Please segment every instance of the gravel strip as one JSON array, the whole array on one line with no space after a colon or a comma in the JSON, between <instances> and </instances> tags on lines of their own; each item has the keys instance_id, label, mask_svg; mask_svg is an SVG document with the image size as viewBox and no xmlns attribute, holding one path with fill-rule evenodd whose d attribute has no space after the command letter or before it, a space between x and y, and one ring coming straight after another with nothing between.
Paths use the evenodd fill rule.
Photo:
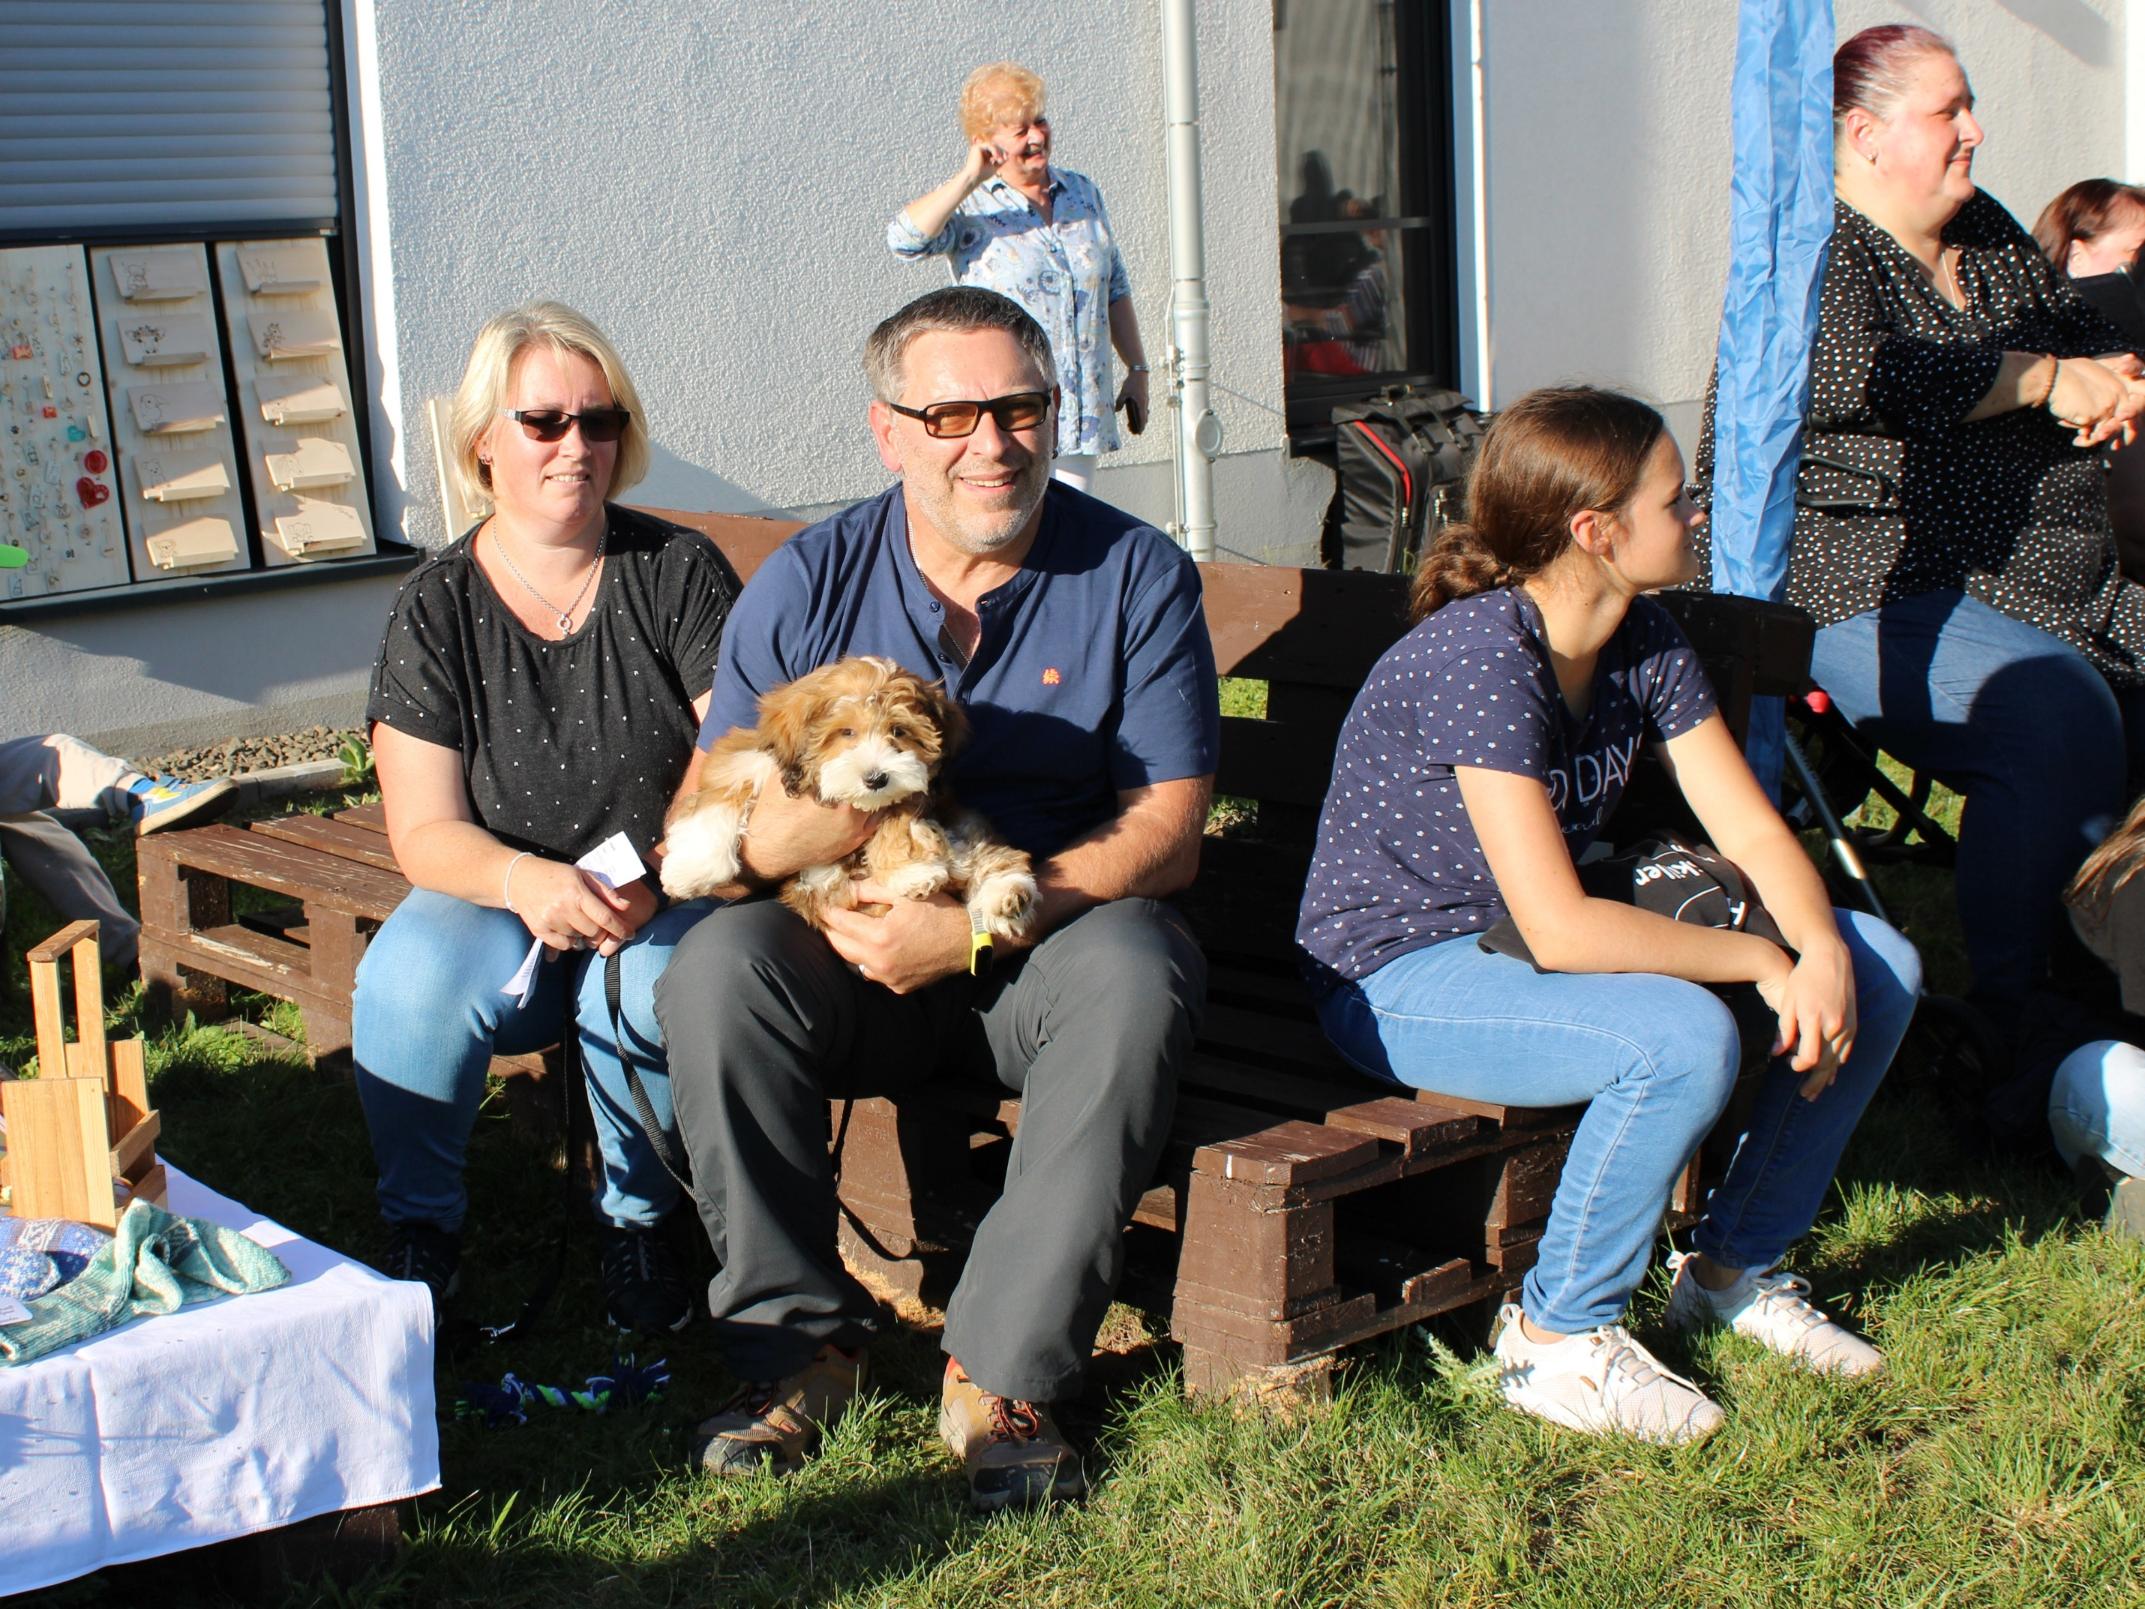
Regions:
<instances>
[{"instance_id":1,"label":"gravel strip","mask_svg":"<svg viewBox=\"0 0 2145 1609\"><path fill-rule=\"evenodd\" d=\"M219 744L183 749L128 762L148 775L171 775L190 781L237 775L307 762L338 759L342 744L360 736L356 731L318 726L286 734L235 738Z\"/></svg>"}]
</instances>

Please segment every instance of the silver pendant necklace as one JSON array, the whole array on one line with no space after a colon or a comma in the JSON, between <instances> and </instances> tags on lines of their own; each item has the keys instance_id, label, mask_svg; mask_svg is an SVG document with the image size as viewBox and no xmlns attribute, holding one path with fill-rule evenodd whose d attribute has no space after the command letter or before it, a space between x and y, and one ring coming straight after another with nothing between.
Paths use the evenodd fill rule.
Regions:
<instances>
[{"instance_id":1,"label":"silver pendant necklace","mask_svg":"<svg viewBox=\"0 0 2145 1609\"><path fill-rule=\"evenodd\" d=\"M532 585L515 564L503 538L494 530L495 545L510 572L523 588L553 616L562 637L571 633L573 614L587 594L604 558L608 533L608 521L600 531L594 559L570 603L562 611Z\"/></svg>"}]
</instances>

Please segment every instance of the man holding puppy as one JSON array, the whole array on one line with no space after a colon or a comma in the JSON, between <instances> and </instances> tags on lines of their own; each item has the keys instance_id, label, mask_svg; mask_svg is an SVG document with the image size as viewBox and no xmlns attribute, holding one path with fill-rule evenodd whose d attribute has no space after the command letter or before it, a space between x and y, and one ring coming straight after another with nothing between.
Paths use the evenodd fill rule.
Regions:
<instances>
[{"instance_id":1,"label":"man holding puppy","mask_svg":"<svg viewBox=\"0 0 2145 1609\"><path fill-rule=\"evenodd\" d=\"M942 1072L993 1076L1024 1103L1003 1194L983 1221L947 1315L941 1432L967 1465L973 1501L985 1510L1078 1494L1084 1480L1044 1406L1078 1384L1119 1272L1123 1227L1158 1162L1205 989L1205 964L1183 923L1161 900L1194 877L1218 745L1217 688L1195 566L1158 531L1049 478L1057 391L1047 336L1017 304L990 291L956 286L918 298L874 330L866 350L874 441L898 485L791 538L753 578L731 613L701 746L753 721L758 695L841 656L871 652L946 682L974 731L949 773L957 798L1035 858L1041 909L1024 947L984 944L955 899L904 900L865 882L859 899L891 905L883 916L832 911L825 939L772 899L750 899L714 912L685 937L657 994L677 1111L722 1269L709 1294L720 1342L745 1391L701 1430L701 1466L716 1475L795 1466L859 1390L878 1305L840 1264L825 1101L898 1091ZM739 847L752 893L861 844L869 817L764 789Z\"/></svg>"}]
</instances>

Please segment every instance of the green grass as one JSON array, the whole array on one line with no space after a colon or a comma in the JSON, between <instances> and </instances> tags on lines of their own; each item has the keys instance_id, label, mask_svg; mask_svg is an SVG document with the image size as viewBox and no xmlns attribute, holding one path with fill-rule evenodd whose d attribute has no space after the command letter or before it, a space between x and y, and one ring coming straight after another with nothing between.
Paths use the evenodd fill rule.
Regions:
<instances>
[{"instance_id":1,"label":"green grass","mask_svg":"<svg viewBox=\"0 0 2145 1609\"><path fill-rule=\"evenodd\" d=\"M1286 1605L2044 1605L2112 1609L2145 1601L2145 1250L2077 1217L2069 1184L2050 1165L1992 1160L1957 1131L1957 1096L1910 1066L1877 1098L1817 1230L1796 1257L1824 1301L1866 1327L1891 1358L1887 1378L1855 1388L1809 1380L1730 1337L1688 1342L1661 1331L1658 1273L1635 1303L1634 1327L1729 1406L1729 1427L1703 1447L1673 1451L1587 1441L1500 1411L1479 1357L1481 1315L1451 1319L1352 1354L1331 1403L1281 1419L1182 1401L1160 1317L1120 1309L1109 1330L1125 1340L1093 1392L1064 1413L1098 1484L1083 1506L984 1522L967 1514L957 1467L935 1440L936 1338L913 1328L878 1351L876 1393L802 1476L713 1485L681 1473L690 1427L729 1386L701 1329L666 1348L677 1378L666 1400L608 1417L540 1411L526 1428L442 1425L443 1491L418 1503L415 1541L398 1567L347 1601L415 1605ZM153 1086L173 1161L302 1232L361 1256L377 1250L369 1148L351 1092L220 1027L150 1025ZM508 1317L545 1264L560 1215L557 1157L520 1134L496 1098L480 1117L471 1155L470 1312ZM596 1322L592 1248L578 1219L555 1321L528 1339L444 1355L437 1380L443 1404L464 1379L574 1381L610 1362L613 1340ZM153 1580L115 1574L56 1591L60 1603L220 1602L182 1569ZM18 1063L32 1053L19 974L0 998L0 1055ZM50 928L26 899L10 915L11 953ZM293 1033L290 1009L255 1000L249 1013ZM115 1030L137 1031L140 1003L131 995L114 1007Z\"/></svg>"}]
</instances>

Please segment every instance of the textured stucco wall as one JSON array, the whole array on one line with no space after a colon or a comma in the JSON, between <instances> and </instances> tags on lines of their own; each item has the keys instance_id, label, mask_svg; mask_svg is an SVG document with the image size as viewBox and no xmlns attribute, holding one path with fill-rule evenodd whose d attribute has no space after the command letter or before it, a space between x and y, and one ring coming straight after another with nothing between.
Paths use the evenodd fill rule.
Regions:
<instances>
[{"instance_id":1,"label":"textured stucco wall","mask_svg":"<svg viewBox=\"0 0 2145 1609\"><path fill-rule=\"evenodd\" d=\"M1026 8L1013 30L1004 4L957 0L749 7L736 0L343 0L352 46L366 64L353 78L375 351L363 355L377 404L375 488L384 523L429 546L443 537L424 402L454 386L470 334L488 312L535 294L561 295L597 318L624 350L654 418L658 468L636 496L683 507L820 510L885 484L864 432L856 353L871 322L943 276L894 260L881 244L886 214L951 171L960 154L951 112L958 81L974 62L1018 53L1048 76L1062 159L1100 180L1122 236L1150 353L1165 345L1168 283L1158 9L1153 0ZM1484 0L1490 402L1550 380L1585 377L1630 386L1663 402L1691 440L1726 274L1731 0ZM392 582L359 582L0 630L8 729L64 728L139 747L355 717ZM1283 455L1269 0L1203 0L1198 9L1216 406L1228 432L1216 488L1222 556L1304 562L1330 477ZM2123 0L1839 0L1842 31L1906 13L1954 36L1974 79L1990 134L1976 171L2025 221L2069 179L2119 169L2126 146ZM1160 428L1105 465L1098 490L1159 523L1171 515L1168 434Z\"/></svg>"},{"instance_id":2,"label":"textured stucco wall","mask_svg":"<svg viewBox=\"0 0 2145 1609\"><path fill-rule=\"evenodd\" d=\"M1693 445L1728 266L1729 120L1735 9L1727 0L1485 0L1484 28L1492 399L1508 401L1530 387L1571 378L1623 385L1666 405L1686 447ZM1977 179L2028 226L2048 198L2073 179L2117 170L2125 153L2123 0L1838 0L1839 38L1880 21L1917 20L1954 40L1974 84L1988 137L1976 162Z\"/></svg>"},{"instance_id":3,"label":"textured stucco wall","mask_svg":"<svg viewBox=\"0 0 2145 1609\"><path fill-rule=\"evenodd\" d=\"M1016 52L1047 77L1060 161L1098 179L1120 236L1151 355L1165 344L1168 289L1159 8L1148 0L1029 10L1009 33L1004 5L976 0L770 7L695 0L591 8L582 0L376 0L399 377L412 441L406 526L415 541L442 536L434 463L416 406L454 386L471 332L489 312L536 294L559 295L594 317L621 349L645 398L658 449L656 474L635 495L670 507L811 509L846 502L886 484L866 436L857 355L867 329L901 302L946 280L942 263L903 264L882 243L888 215L953 172L963 150L953 122L957 85L973 64ZM1253 557L1309 552L1322 497L1295 508L1281 457L1278 274L1274 226L1270 16L1265 0L1228 0L1199 8L1216 399L1226 430L1224 545ZM1153 429L1109 462L1102 490L1157 518L1169 515L1168 437ZM544 130L544 153L515 149L523 129Z\"/></svg>"}]
</instances>

